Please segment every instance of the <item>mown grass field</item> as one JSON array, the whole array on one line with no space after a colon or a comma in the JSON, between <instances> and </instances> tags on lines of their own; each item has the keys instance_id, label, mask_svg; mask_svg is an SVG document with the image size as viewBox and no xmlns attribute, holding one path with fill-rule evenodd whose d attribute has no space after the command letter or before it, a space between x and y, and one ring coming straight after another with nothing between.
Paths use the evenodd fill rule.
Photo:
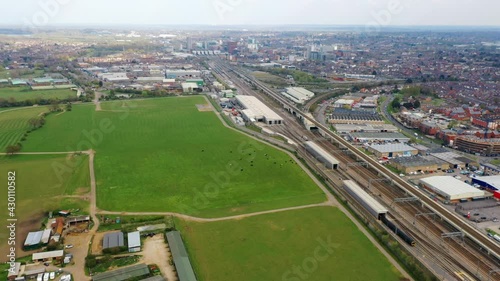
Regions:
<instances>
[{"instance_id":1,"label":"mown grass field","mask_svg":"<svg viewBox=\"0 0 500 281\"><path fill-rule=\"evenodd\" d=\"M13 156L0 156L0 180L6 184L8 171L16 171L16 201L17 235L18 244L24 240L28 231L37 230L40 226L40 220L41 216L56 209L64 209L79 208L83 212L88 212L89 202L78 196L89 192L90 184L88 164L88 156L84 155L70 157L66 155L17 155ZM0 220L5 222L7 218L7 191L5 187L5 193L0 201L0 209L5 211L0 212ZM0 233L0 249L4 250L8 233L6 228L1 228Z\"/></svg>"},{"instance_id":2,"label":"mown grass field","mask_svg":"<svg viewBox=\"0 0 500 281\"><path fill-rule=\"evenodd\" d=\"M102 104L103 111L96 112L91 105L73 106L73 111L47 117L47 125L31 134L24 146L24 151L55 151L86 150L91 147L96 150L95 164L97 181L98 208L115 211L170 211L205 217L222 216L321 202L326 200L325 196L312 180L287 154L225 127L213 112L199 112L195 105L208 103L203 97L190 97L108 102Z\"/></svg>"},{"instance_id":3,"label":"mown grass field","mask_svg":"<svg viewBox=\"0 0 500 281\"><path fill-rule=\"evenodd\" d=\"M334 207L318 207L313 208L265 215L236 220L206 223L199 223L177 220L176 225L181 232L198 279L202 281L234 281L275 280L292 281L299 280L334 281L398 281L401 275L378 250L356 227L346 216Z\"/></svg>"},{"instance_id":4,"label":"mown grass field","mask_svg":"<svg viewBox=\"0 0 500 281\"><path fill-rule=\"evenodd\" d=\"M30 99L34 100L35 99L65 99L71 97L76 97L76 92L69 89L61 89L39 90L32 90L28 87L0 87L0 98L7 99L12 98L17 101L22 101Z\"/></svg>"},{"instance_id":5,"label":"mown grass field","mask_svg":"<svg viewBox=\"0 0 500 281\"><path fill-rule=\"evenodd\" d=\"M29 119L36 117L40 114L48 111L47 107L32 107L30 108L25 108L12 110L8 110L0 111L0 152L4 152L7 146L17 144L21 139L26 132L26 131L30 129L28 122Z\"/></svg>"}]
</instances>

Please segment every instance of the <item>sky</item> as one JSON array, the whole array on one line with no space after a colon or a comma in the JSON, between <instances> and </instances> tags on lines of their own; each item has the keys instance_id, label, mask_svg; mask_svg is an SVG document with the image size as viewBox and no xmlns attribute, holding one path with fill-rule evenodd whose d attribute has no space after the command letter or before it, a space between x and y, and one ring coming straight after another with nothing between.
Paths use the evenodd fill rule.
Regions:
<instances>
[{"instance_id":1,"label":"sky","mask_svg":"<svg viewBox=\"0 0 500 281\"><path fill-rule=\"evenodd\" d=\"M225 25L335 25L390 26L440 25L449 26L500 26L500 0L494 0L139 0L16 0L4 3L5 10L0 18L0 25L31 25L37 27L59 25L100 25L104 27L112 25Z\"/></svg>"}]
</instances>

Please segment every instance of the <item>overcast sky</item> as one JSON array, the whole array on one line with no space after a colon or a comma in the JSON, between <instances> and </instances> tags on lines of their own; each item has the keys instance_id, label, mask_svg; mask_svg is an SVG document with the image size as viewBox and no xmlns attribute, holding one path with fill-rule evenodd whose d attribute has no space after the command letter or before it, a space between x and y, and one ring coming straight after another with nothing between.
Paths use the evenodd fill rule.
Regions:
<instances>
[{"instance_id":1,"label":"overcast sky","mask_svg":"<svg viewBox=\"0 0 500 281\"><path fill-rule=\"evenodd\" d=\"M247 24L270 25L295 24L352 25L371 25L390 26L413 25L459 25L482 26L500 26L500 0L132 0L10 0L3 3L3 12L0 21L1 25L21 25L31 23L38 25L83 24L100 24L104 26L112 24L169 25L243 25ZM42 3L51 3L48 8L42 7Z\"/></svg>"}]
</instances>

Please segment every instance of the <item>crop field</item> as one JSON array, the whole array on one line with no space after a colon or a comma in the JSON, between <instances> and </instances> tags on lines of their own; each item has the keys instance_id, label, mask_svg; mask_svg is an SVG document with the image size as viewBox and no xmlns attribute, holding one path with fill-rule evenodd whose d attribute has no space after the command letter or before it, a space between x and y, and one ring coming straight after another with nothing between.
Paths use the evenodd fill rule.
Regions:
<instances>
[{"instance_id":1,"label":"crop field","mask_svg":"<svg viewBox=\"0 0 500 281\"><path fill-rule=\"evenodd\" d=\"M89 180L88 156L84 155L77 156L59 155L18 155L14 156L0 156L0 178L2 182L7 182L7 172L16 171L16 205L15 216L18 220L18 243L25 238L28 231L36 230L40 225L38 219L46 212L56 209L65 209L78 208L84 211L88 212L89 203L80 196L89 192L90 185ZM4 195L0 201L0 208L5 211L0 213L0 220L7 221L7 190ZM2 229L0 233L0 245L7 245L6 240L7 229Z\"/></svg>"},{"instance_id":2,"label":"crop field","mask_svg":"<svg viewBox=\"0 0 500 281\"><path fill-rule=\"evenodd\" d=\"M30 125L28 124L28 120L34 117L36 117L40 114L48 111L46 107L32 107L30 108L26 108L11 110L0 111L0 152L4 152L6 147L10 145L14 145L18 143L26 132L26 131L30 129Z\"/></svg>"},{"instance_id":3,"label":"crop field","mask_svg":"<svg viewBox=\"0 0 500 281\"><path fill-rule=\"evenodd\" d=\"M202 281L224 281L283 280L348 281L364 280L381 281L400 280L401 275L377 249L339 209L332 207L318 207L314 208L269 214L237 220L205 223L190 222L177 220L176 225L182 235L198 279Z\"/></svg>"},{"instance_id":4,"label":"crop field","mask_svg":"<svg viewBox=\"0 0 500 281\"><path fill-rule=\"evenodd\" d=\"M170 211L205 217L221 216L322 202L326 200L325 196L312 180L287 154L225 127L213 112L199 112L195 104L207 104L203 97L173 98L107 102L102 104L102 111L95 111L92 106L73 106L73 111L56 116L52 115L47 118L47 123L43 128L32 133L24 146L24 151L55 151L86 150L92 147L96 152L95 164L97 183L97 203L99 208L111 211Z\"/></svg>"},{"instance_id":5,"label":"crop field","mask_svg":"<svg viewBox=\"0 0 500 281\"><path fill-rule=\"evenodd\" d=\"M22 101L30 99L32 100L37 99L64 99L70 97L76 97L76 92L69 89L60 89L38 90L32 90L28 87L0 87L0 99L8 99L12 98L17 101Z\"/></svg>"}]
</instances>

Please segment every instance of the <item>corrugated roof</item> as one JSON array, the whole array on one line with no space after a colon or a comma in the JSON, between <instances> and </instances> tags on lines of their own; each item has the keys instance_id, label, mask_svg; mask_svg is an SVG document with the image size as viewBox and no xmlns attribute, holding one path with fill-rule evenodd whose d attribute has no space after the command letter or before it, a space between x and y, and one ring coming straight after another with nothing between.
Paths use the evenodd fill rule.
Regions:
<instances>
[{"instance_id":1,"label":"corrugated roof","mask_svg":"<svg viewBox=\"0 0 500 281\"><path fill-rule=\"evenodd\" d=\"M309 147L311 148L322 157L331 164L335 165L336 164L340 164L340 162L334 157L329 153L326 151L321 147L315 143L311 141L308 141L304 143Z\"/></svg>"},{"instance_id":2,"label":"corrugated roof","mask_svg":"<svg viewBox=\"0 0 500 281\"><path fill-rule=\"evenodd\" d=\"M34 253L32 256L32 260L36 260L54 258L61 257L64 255L64 251L62 250L55 250L57 251L44 252L38 253Z\"/></svg>"},{"instance_id":3,"label":"corrugated roof","mask_svg":"<svg viewBox=\"0 0 500 281\"><path fill-rule=\"evenodd\" d=\"M129 279L146 275L150 273L149 269L146 264L138 264L132 266L121 268L115 270L102 273L94 275L92 278L93 281L121 281Z\"/></svg>"},{"instance_id":4,"label":"corrugated roof","mask_svg":"<svg viewBox=\"0 0 500 281\"><path fill-rule=\"evenodd\" d=\"M24 246L31 246L39 244L41 241L44 231L39 231L35 232L29 232L24 244Z\"/></svg>"},{"instance_id":5,"label":"corrugated roof","mask_svg":"<svg viewBox=\"0 0 500 281\"><path fill-rule=\"evenodd\" d=\"M143 279L140 281L165 281L165 280L162 276L158 275L156 276L151 277L149 278Z\"/></svg>"},{"instance_id":6,"label":"corrugated roof","mask_svg":"<svg viewBox=\"0 0 500 281\"><path fill-rule=\"evenodd\" d=\"M50 229L46 229L43 233L41 240L42 243L48 243L50 238L51 232L51 230Z\"/></svg>"},{"instance_id":7,"label":"corrugated roof","mask_svg":"<svg viewBox=\"0 0 500 281\"><path fill-rule=\"evenodd\" d=\"M249 96L240 95L236 96L236 98L240 104L242 104L245 109L250 109L249 113L250 112L251 112L256 116L252 116L252 117L261 116L265 118L267 120L283 120L280 116L259 100L255 97L253 96Z\"/></svg>"},{"instance_id":8,"label":"corrugated roof","mask_svg":"<svg viewBox=\"0 0 500 281\"><path fill-rule=\"evenodd\" d=\"M378 145L380 144L371 145L370 147L375 150L381 153L394 152L417 151L416 150L416 149L408 145L400 143L396 143L398 144L384 144Z\"/></svg>"},{"instance_id":9,"label":"corrugated roof","mask_svg":"<svg viewBox=\"0 0 500 281\"><path fill-rule=\"evenodd\" d=\"M111 233L105 234L105 235L103 239L103 249L118 247L124 246L124 236L122 232L113 232L115 233Z\"/></svg>"},{"instance_id":10,"label":"corrugated roof","mask_svg":"<svg viewBox=\"0 0 500 281\"><path fill-rule=\"evenodd\" d=\"M450 199L457 199L473 197L479 197L484 196L484 192L465 183L453 177L449 176L435 176L421 179L420 178L420 182L433 189L437 192L443 195L450 197Z\"/></svg>"},{"instance_id":11,"label":"corrugated roof","mask_svg":"<svg viewBox=\"0 0 500 281\"><path fill-rule=\"evenodd\" d=\"M141 246L140 233L139 231L135 231L137 232L132 232L127 234L128 240L128 248L132 248L139 247Z\"/></svg>"},{"instance_id":12,"label":"corrugated roof","mask_svg":"<svg viewBox=\"0 0 500 281\"><path fill-rule=\"evenodd\" d=\"M180 234L177 230L166 233L168 242L174 261L174 262L180 281L196 281L196 278L186 250Z\"/></svg>"}]
</instances>

